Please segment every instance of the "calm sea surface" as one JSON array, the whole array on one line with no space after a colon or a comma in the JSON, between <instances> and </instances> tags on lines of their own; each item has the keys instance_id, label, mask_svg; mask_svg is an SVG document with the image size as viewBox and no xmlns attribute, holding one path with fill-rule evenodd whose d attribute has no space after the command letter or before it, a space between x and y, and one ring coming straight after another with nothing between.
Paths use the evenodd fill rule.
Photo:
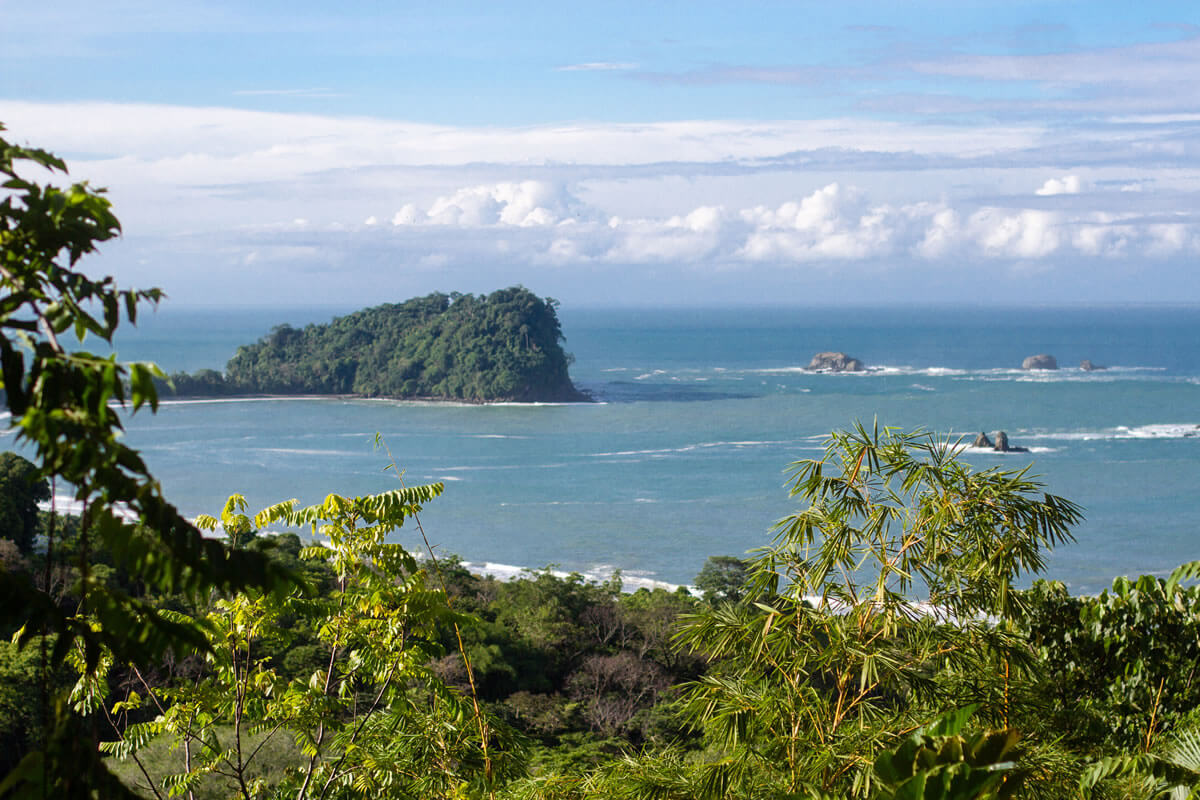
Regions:
<instances>
[{"instance_id":1,"label":"calm sea surface","mask_svg":"<svg viewBox=\"0 0 1200 800\"><path fill-rule=\"evenodd\" d=\"M317 399L168 402L154 416L139 413L129 422L128 441L142 451L170 497L187 514L217 511L230 492L245 493L255 508L291 497L315 503L328 493L363 494L395 487L387 454L372 447L379 431L409 482L445 481L447 491L421 516L427 532L441 548L494 571L552 564L598 577L619 568L628 581L690 582L710 554L737 554L768 542L770 525L794 507L783 487L788 462L818 455L827 432L857 420L957 434L1002 430L1028 454L969 453L975 465L1032 466L1050 490L1083 504L1088 519L1076 529L1077 542L1052 554L1048 576L1063 580L1076 592L1098 592L1117 574L1160 573L1200 555L1200 317L1199 309L606 311L560 309L575 382L603 402L579 405L481 406ZM121 358L155 360L169 371L221 368L239 343L254 341L277 323L327 322L333 311L197 311L166 308L118 341ZM843 350L869 365L867 374L807 374L801 368L821 350ZM1054 354L1064 369L1051 373L1020 372L1021 359L1036 352ZM1111 369L1085 374L1076 367L1085 358Z\"/></svg>"}]
</instances>

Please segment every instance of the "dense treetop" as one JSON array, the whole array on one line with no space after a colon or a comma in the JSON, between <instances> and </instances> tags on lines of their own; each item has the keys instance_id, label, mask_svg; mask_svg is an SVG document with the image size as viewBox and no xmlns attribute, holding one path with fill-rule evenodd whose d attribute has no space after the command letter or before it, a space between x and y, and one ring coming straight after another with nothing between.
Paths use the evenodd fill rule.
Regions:
<instances>
[{"instance_id":1,"label":"dense treetop","mask_svg":"<svg viewBox=\"0 0 1200 800\"><path fill-rule=\"evenodd\" d=\"M262 392L284 394L352 394L404 398L431 398L473 401L574 401L587 399L570 383L567 357L560 344L563 337L552 299L542 299L522 287L511 287L485 295L436 293L397 304L386 304L353 313L323 325L309 325L300 330L283 324L254 344L240 347L222 376L211 371L190 376L173 376L178 394Z\"/></svg>"}]
</instances>

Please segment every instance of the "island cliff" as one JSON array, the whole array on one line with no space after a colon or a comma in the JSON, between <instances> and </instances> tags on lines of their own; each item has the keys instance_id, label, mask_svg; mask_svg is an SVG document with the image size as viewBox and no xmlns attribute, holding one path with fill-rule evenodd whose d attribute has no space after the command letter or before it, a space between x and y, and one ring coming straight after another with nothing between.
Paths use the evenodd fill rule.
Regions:
<instances>
[{"instance_id":1,"label":"island cliff","mask_svg":"<svg viewBox=\"0 0 1200 800\"><path fill-rule=\"evenodd\" d=\"M571 382L568 373L569 358L561 346L562 335L553 300L540 298L522 287L513 287L482 295L436 293L397 304L386 304L352 313L323 325L309 325L301 329L282 324L255 343L239 347L223 375L212 370L171 376L175 395L296 394L350 394L368 397L473 401L557 402L589 400Z\"/></svg>"}]
</instances>

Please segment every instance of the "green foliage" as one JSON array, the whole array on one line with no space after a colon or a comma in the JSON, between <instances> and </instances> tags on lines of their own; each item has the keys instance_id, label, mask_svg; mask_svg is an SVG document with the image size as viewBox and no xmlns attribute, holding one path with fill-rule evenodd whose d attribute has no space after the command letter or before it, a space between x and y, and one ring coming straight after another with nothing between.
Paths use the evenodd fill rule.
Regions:
<instances>
[{"instance_id":1,"label":"green foliage","mask_svg":"<svg viewBox=\"0 0 1200 800\"><path fill-rule=\"evenodd\" d=\"M967 700L991 705L989 716L1003 716L1002 698L990 689L999 664L1024 657L1021 640L987 621L986 615L1006 616L1016 608L1015 577L1042 568L1041 548L1069 539L1069 526L1080 518L1075 505L1045 493L1021 471L974 471L955 460L953 445L927 434L858 428L831 436L823 458L793 464L792 493L809 505L778 523L776 540L751 561L747 602L705 608L689 619L680 641L714 659L709 672L686 688L687 710L709 741L736 762L776 776L787 792L814 791L869 797L876 779L869 755L893 746L898 732L917 728L930 711ZM975 680L945 683L943 675L970 674ZM914 606L916 592L923 591L930 605Z\"/></svg>"},{"instance_id":2,"label":"green foliage","mask_svg":"<svg viewBox=\"0 0 1200 800\"><path fill-rule=\"evenodd\" d=\"M173 786L190 786L189 795L196 800L224 800L238 795L237 779L216 773L199 776L193 781L182 781L175 777L180 770L181 756L167 737L159 737L143 744L137 751L137 763L131 758L122 761L111 757L107 763L124 784L144 798L153 798L164 793L164 781ZM246 770L246 784L270 787L285 785L289 774L303 766L304 758L292 739L268 730L243 735L243 747L249 752L255 752L255 757ZM232 727L218 725L214 730L214 747L223 751L231 749L234 743Z\"/></svg>"},{"instance_id":3,"label":"green foliage","mask_svg":"<svg viewBox=\"0 0 1200 800\"><path fill-rule=\"evenodd\" d=\"M968 707L948 714L903 740L897 747L883 752L875 759L874 770L881 783L876 800L977 800L1014 797L1021 784L1021 775L1015 768L1017 734L1010 730L963 734L963 729L974 708Z\"/></svg>"},{"instance_id":4,"label":"green foliage","mask_svg":"<svg viewBox=\"0 0 1200 800\"><path fill-rule=\"evenodd\" d=\"M48 677L54 688L65 688L71 684L63 669L50 676L44 676L37 648L19 649L10 642L0 641L0 744L0 774L7 774L17 763L23 754L35 748L42 737L45 711L41 700L43 679Z\"/></svg>"},{"instance_id":5,"label":"green foliage","mask_svg":"<svg viewBox=\"0 0 1200 800\"><path fill-rule=\"evenodd\" d=\"M104 747L117 757L132 758L156 736L167 735L181 753L182 769L164 778L164 789L181 791L207 776L222 776L244 800L283 790L297 797L444 796L458 792L479 793L521 771L521 744L476 703L439 681L430 664L442 654L438 632L465 619L451 610L444 592L428 586L425 571L409 551L386 539L443 489L435 483L355 499L331 494L321 504L297 509L293 500L248 516L241 496L232 496L218 517L201 517L197 523L232 538L274 522L309 526L324 544L301 549L300 557L327 563L336 577L336 588L317 599L246 591L218 600L203 621L208 665L204 679L158 689L154 701L160 712L152 722L125 728L120 739ZM269 656L279 650L279 637L288 637L287 616L307 619L322 657L312 672L286 679ZM294 771L268 788L261 777L260 751L276 734L292 736L302 756Z\"/></svg>"},{"instance_id":6,"label":"green foliage","mask_svg":"<svg viewBox=\"0 0 1200 800\"><path fill-rule=\"evenodd\" d=\"M352 394L405 398L436 398L472 401L574 401L587 399L573 387L568 375L569 358L561 348L562 335L553 300L543 300L522 287L512 287L485 296L433 294L398 304L387 304L353 313L324 325L310 325L301 330L283 324L256 343L241 347L229 362L223 382L213 373L174 377L178 393L215 394L258 392L289 394Z\"/></svg>"},{"instance_id":7,"label":"green foliage","mask_svg":"<svg viewBox=\"0 0 1200 800\"><path fill-rule=\"evenodd\" d=\"M103 545L124 570L155 590L200 595L215 587L229 592L248 586L287 588L291 578L257 553L230 552L218 542L207 540L167 502L140 456L121 442L121 406L156 408L153 364L128 364L64 346L60 338L72 335L81 345L89 335L109 343L123 318L134 324L140 302L159 302L160 290L119 290L111 278L92 279L75 269L78 260L121 231L107 199L83 183L62 188L28 179L22 173L65 175L65 163L45 151L0 142L0 291L0 371L10 426L33 453L40 475L66 484L86 509L82 517L78 569L70 594L80 602L66 607L25 573L0 572L0 628L21 626L18 644L46 646L43 669L51 670L78 646L86 669L95 669L105 651L134 662L204 642L191 622L166 619L152 606L112 586L91 571L88 556L93 543ZM47 724L43 750L28 753L0 789L18 796L89 796L114 782L103 776L103 766L69 715ZM54 563L54 528L50 529L47 563ZM135 516L141 524L128 523L118 506Z\"/></svg>"},{"instance_id":8,"label":"green foliage","mask_svg":"<svg viewBox=\"0 0 1200 800\"><path fill-rule=\"evenodd\" d=\"M0 454L0 538L12 539L22 553L28 553L32 547L37 528L38 516L37 502L50 499L49 483L39 474L34 464L16 453L5 452Z\"/></svg>"},{"instance_id":9,"label":"green foliage","mask_svg":"<svg viewBox=\"0 0 1200 800\"><path fill-rule=\"evenodd\" d=\"M811 505L778 523L776 545L762 552L754 568L758 591L786 591L790 597L815 595L819 606L871 607L892 620L900 620L917 592L952 619L967 620L980 613L1011 616L1016 609L1011 583L1019 577L1044 569L1044 550L1072 539L1069 528L1083 518L1078 507L1065 499L1040 492L1041 485L1027 477L1027 469L1011 471L992 468L977 472L957 458L956 444L923 432L905 433L890 429L869 431L859 424L850 432L835 432L827 443L825 457L792 464L791 492Z\"/></svg>"},{"instance_id":10,"label":"green foliage","mask_svg":"<svg viewBox=\"0 0 1200 800\"><path fill-rule=\"evenodd\" d=\"M1091 764L1080 777L1079 787L1084 797L1098 796L1103 788L1115 788L1125 797L1146 798L1150 800L1192 800L1200 796L1200 731L1192 730L1173 738L1166 746L1157 751L1129 755L1104 757Z\"/></svg>"},{"instance_id":11,"label":"green foliage","mask_svg":"<svg viewBox=\"0 0 1200 800\"><path fill-rule=\"evenodd\" d=\"M747 577L747 562L742 558L731 556L709 556L695 580L695 588L701 591L706 602L728 601L737 602L742 598Z\"/></svg>"},{"instance_id":12,"label":"green foliage","mask_svg":"<svg viewBox=\"0 0 1200 800\"><path fill-rule=\"evenodd\" d=\"M1060 583L1039 582L1026 594L1029 613L1023 622L1032 643L1039 648L1041 668L1036 676L1061 732L1075 745L1084 749L1149 750L1159 733L1172 730L1200 705L1200 587L1181 585L1193 565L1184 565L1166 580L1152 576L1115 579L1111 588L1094 597L1071 597Z\"/></svg>"}]
</instances>

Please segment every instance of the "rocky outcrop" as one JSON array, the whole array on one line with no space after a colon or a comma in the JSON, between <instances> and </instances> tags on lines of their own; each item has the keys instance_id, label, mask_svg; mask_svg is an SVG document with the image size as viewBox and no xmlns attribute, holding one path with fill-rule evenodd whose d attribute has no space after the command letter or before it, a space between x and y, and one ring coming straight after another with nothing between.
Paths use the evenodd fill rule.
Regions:
<instances>
[{"instance_id":1,"label":"rocky outcrop","mask_svg":"<svg viewBox=\"0 0 1200 800\"><path fill-rule=\"evenodd\" d=\"M980 432L971 445L974 448L983 448L992 449L994 446L992 441L990 440L985 432Z\"/></svg>"},{"instance_id":2,"label":"rocky outcrop","mask_svg":"<svg viewBox=\"0 0 1200 800\"><path fill-rule=\"evenodd\" d=\"M858 359L841 352L821 352L814 355L807 368L808 370L817 371L840 372L856 372L865 370L863 363Z\"/></svg>"},{"instance_id":3,"label":"rocky outcrop","mask_svg":"<svg viewBox=\"0 0 1200 800\"><path fill-rule=\"evenodd\" d=\"M1105 370L1109 367L1095 364L1087 359L1083 359L1080 364L1080 369L1086 372L1102 370Z\"/></svg>"},{"instance_id":4,"label":"rocky outcrop","mask_svg":"<svg viewBox=\"0 0 1200 800\"><path fill-rule=\"evenodd\" d=\"M1024 359L1022 363L1022 369L1027 370L1054 370L1058 369L1057 361L1054 356L1047 354L1037 354Z\"/></svg>"},{"instance_id":5,"label":"rocky outcrop","mask_svg":"<svg viewBox=\"0 0 1200 800\"><path fill-rule=\"evenodd\" d=\"M985 432L980 432L973 441L971 447L981 449L989 449L998 452L1008 453L1013 452L1029 452L1028 448L1011 445L1005 431L998 431L993 434L994 440L988 436Z\"/></svg>"},{"instance_id":6,"label":"rocky outcrop","mask_svg":"<svg viewBox=\"0 0 1200 800\"><path fill-rule=\"evenodd\" d=\"M1028 452L1028 448L1013 446L1009 444L1008 438L1006 432L1002 431L998 431L995 435L995 441L993 449L998 452Z\"/></svg>"}]
</instances>

